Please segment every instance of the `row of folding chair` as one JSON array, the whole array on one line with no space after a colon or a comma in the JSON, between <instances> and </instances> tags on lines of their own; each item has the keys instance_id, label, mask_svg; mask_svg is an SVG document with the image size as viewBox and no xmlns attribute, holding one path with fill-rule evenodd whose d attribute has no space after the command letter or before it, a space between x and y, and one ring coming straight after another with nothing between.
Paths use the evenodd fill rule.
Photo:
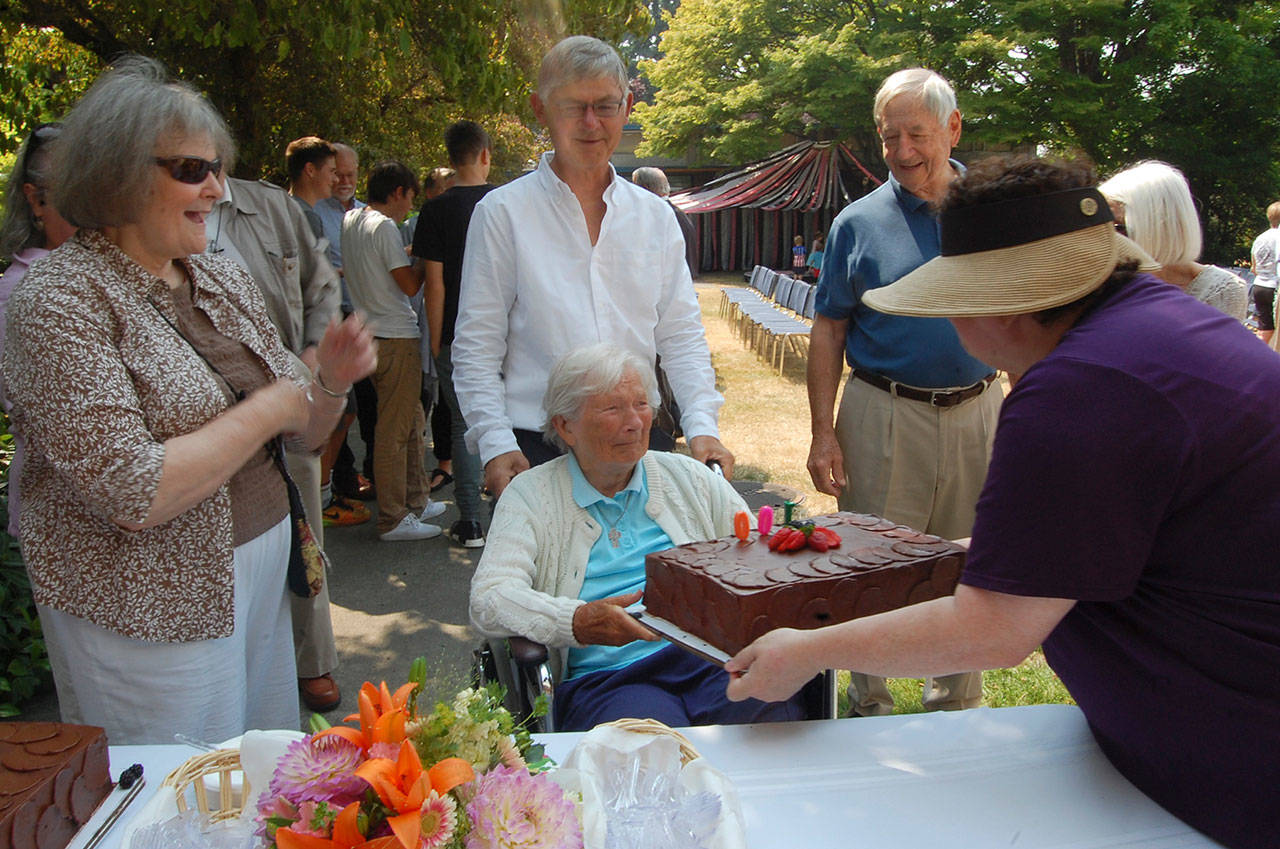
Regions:
<instances>
[{"instance_id":1,"label":"row of folding chair","mask_svg":"<svg viewBox=\"0 0 1280 849\"><path fill-rule=\"evenodd\" d=\"M803 355L802 339L807 343L816 297L816 286L762 266L753 268L748 287L723 287L720 314L733 322L735 330L739 337L777 368L780 375L783 371L788 348Z\"/></svg>"}]
</instances>

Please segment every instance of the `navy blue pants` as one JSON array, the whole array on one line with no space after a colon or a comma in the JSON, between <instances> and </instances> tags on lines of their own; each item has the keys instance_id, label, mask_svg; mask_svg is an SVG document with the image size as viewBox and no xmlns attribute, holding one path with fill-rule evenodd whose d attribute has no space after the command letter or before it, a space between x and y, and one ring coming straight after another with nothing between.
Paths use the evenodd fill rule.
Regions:
<instances>
[{"instance_id":1,"label":"navy blue pants","mask_svg":"<svg viewBox=\"0 0 1280 849\"><path fill-rule=\"evenodd\" d=\"M725 694L729 678L724 670L674 645L668 646L621 669L596 672L557 685L553 702L554 719L557 731L586 731L599 724L622 718L652 718L674 727L719 724L736 724L804 719L799 693L786 702L768 703L752 699L741 702L729 701Z\"/></svg>"}]
</instances>

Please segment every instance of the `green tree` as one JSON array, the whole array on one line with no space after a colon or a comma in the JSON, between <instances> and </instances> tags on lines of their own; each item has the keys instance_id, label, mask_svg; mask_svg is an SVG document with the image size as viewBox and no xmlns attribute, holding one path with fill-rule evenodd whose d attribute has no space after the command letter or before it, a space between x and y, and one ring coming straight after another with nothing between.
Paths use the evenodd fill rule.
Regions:
<instances>
[{"instance_id":1,"label":"green tree","mask_svg":"<svg viewBox=\"0 0 1280 849\"><path fill-rule=\"evenodd\" d=\"M449 121L469 116L497 129L499 165L517 166L537 148L527 102L540 57L554 40L571 32L589 32L612 42L647 32L651 22L641 0L475 0L466 4L441 0L338 0L332 3L299 5L281 0L99 0L91 5L71 0L18 0L0 7L8 75L18 80L50 73L45 58L28 53L14 70L8 61L13 32L52 32L90 59L90 69L66 67L78 86L49 86L40 108L0 104L0 116L9 126L4 142L9 148L34 114L62 113L101 65L122 52L136 52L162 59L172 71L207 93L229 121L240 148L239 175L281 177L283 147L290 139L312 133L351 142L369 159L395 154L417 165L437 165L444 157L438 138Z\"/></svg>"},{"instance_id":2,"label":"green tree","mask_svg":"<svg viewBox=\"0 0 1280 849\"><path fill-rule=\"evenodd\" d=\"M1231 0L957 0L948 3L811 0L686 0L670 20L659 60L640 63L658 90L653 103L636 109L647 140L640 153L680 153L697 144L709 158L743 161L775 149L787 136L845 139L864 152L876 149L869 113L875 89L888 72L914 64L935 68L955 82L969 139L994 144L1030 145L1056 152L1085 154L1108 172L1141 158L1163 158L1185 170L1204 211L1207 258L1224 263L1239 257L1252 232L1262 227L1261 210L1280 189L1280 3Z\"/></svg>"}]
</instances>

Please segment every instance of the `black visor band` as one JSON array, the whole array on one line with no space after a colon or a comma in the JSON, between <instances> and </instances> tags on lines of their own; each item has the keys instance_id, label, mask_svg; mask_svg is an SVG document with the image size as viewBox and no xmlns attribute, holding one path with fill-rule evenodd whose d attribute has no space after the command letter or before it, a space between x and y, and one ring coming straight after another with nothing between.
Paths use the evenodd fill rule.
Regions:
<instances>
[{"instance_id":1,"label":"black visor band","mask_svg":"<svg viewBox=\"0 0 1280 849\"><path fill-rule=\"evenodd\" d=\"M1115 220L1106 201L1095 187L1087 187L944 210L940 216L941 240L941 256L953 256L982 252L1021 245L1084 229Z\"/></svg>"}]
</instances>

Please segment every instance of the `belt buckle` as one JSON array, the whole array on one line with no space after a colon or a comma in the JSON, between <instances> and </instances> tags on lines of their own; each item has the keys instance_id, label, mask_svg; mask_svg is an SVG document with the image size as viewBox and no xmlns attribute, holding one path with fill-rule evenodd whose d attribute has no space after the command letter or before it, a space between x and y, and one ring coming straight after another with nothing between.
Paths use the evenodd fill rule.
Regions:
<instances>
[{"instance_id":1,"label":"belt buckle","mask_svg":"<svg viewBox=\"0 0 1280 849\"><path fill-rule=\"evenodd\" d=\"M946 406L950 406L942 403L943 400L948 400L953 393L949 392L931 391L930 396L930 405L936 408L940 408Z\"/></svg>"}]
</instances>

